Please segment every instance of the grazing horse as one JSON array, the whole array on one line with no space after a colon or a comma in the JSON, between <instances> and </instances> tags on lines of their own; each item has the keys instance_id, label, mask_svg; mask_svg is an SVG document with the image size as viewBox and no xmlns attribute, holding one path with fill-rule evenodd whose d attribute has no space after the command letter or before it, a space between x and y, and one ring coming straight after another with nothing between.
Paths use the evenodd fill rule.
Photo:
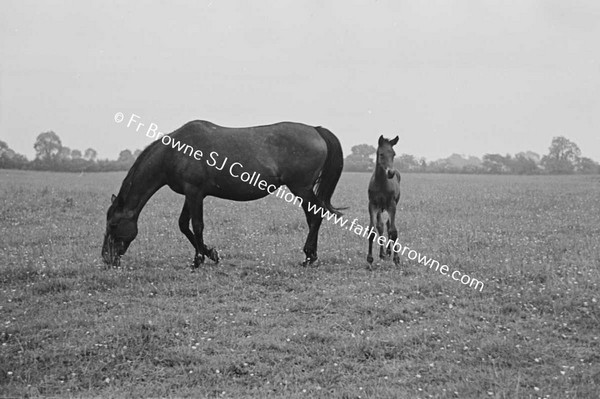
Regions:
<instances>
[{"instance_id":1,"label":"grazing horse","mask_svg":"<svg viewBox=\"0 0 600 399\"><path fill-rule=\"evenodd\" d=\"M330 201L341 174L343 166L343 156L340 142L333 133L322 127L313 127L298 123L284 122L266 126L239 128L225 128L206 121L191 121L173 132L150 144L138 157L123 181L118 195L113 195L111 204L107 212L107 223L102 252L103 262L116 266L120 264L120 259L136 236L138 216L148 200L157 190L166 185L177 193L184 195L185 199L179 220L179 228L195 249L194 269L204 262L205 256L217 263L219 259L217 251L205 245L203 238L203 199L208 196L239 201L257 200L275 192L282 185L286 185L293 194L299 198L307 220L309 231L303 250L305 254L304 267L317 261L317 238L322 219L321 213L310 212L308 207L311 203L340 216L340 208L333 207Z\"/></svg>"},{"instance_id":2,"label":"grazing horse","mask_svg":"<svg viewBox=\"0 0 600 399\"><path fill-rule=\"evenodd\" d=\"M384 228L382 220L382 212L386 210L388 214L387 227L389 240L393 242L397 239L398 234L395 224L396 207L400 197L400 184L401 178L400 174L393 166L393 162L395 153L392 147L399 141L398 136L391 140L386 139L382 136L380 136L376 153L376 162L375 169L371 178L368 189L370 224L369 231L372 231L373 226L376 226L378 235L382 236L384 232ZM374 238L374 234L369 234L369 243L367 260L370 266L373 262L372 249ZM379 258L384 259L384 246L378 243L380 250ZM394 251L393 261L397 266L399 263L399 254ZM387 244L387 255L391 255L392 249L389 247L393 244Z\"/></svg>"}]
</instances>

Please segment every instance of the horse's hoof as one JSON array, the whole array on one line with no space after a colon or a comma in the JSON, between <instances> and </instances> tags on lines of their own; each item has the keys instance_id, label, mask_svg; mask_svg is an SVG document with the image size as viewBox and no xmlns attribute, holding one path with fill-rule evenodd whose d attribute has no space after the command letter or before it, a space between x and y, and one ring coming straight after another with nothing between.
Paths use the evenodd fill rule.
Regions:
<instances>
[{"instance_id":1,"label":"horse's hoof","mask_svg":"<svg viewBox=\"0 0 600 399\"><path fill-rule=\"evenodd\" d=\"M194 259L193 265L193 269L195 269L199 268L201 264L203 264L205 259L204 255L200 254L197 254Z\"/></svg>"},{"instance_id":2,"label":"horse's hoof","mask_svg":"<svg viewBox=\"0 0 600 399\"><path fill-rule=\"evenodd\" d=\"M315 263L318 261L318 257L312 258L307 257L302 264L303 267L312 266L318 266L318 263Z\"/></svg>"},{"instance_id":3,"label":"horse's hoof","mask_svg":"<svg viewBox=\"0 0 600 399\"><path fill-rule=\"evenodd\" d=\"M373 260L373 256L372 255L368 255L367 258L367 262L370 264L372 264Z\"/></svg>"},{"instance_id":4,"label":"horse's hoof","mask_svg":"<svg viewBox=\"0 0 600 399\"><path fill-rule=\"evenodd\" d=\"M209 259L213 260L216 264L218 264L220 260L217 250L213 248L211 248L208 252L207 256L208 254Z\"/></svg>"},{"instance_id":5,"label":"horse's hoof","mask_svg":"<svg viewBox=\"0 0 600 399\"><path fill-rule=\"evenodd\" d=\"M399 257L394 257L394 259L393 260L395 265L398 266L400 265L400 261Z\"/></svg>"}]
</instances>

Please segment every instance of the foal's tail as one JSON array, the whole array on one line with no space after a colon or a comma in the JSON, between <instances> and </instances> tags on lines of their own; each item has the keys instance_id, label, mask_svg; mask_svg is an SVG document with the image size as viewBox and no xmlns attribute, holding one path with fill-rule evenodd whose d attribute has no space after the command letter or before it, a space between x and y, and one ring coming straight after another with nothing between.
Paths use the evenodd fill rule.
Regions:
<instances>
[{"instance_id":1,"label":"foal's tail","mask_svg":"<svg viewBox=\"0 0 600 399\"><path fill-rule=\"evenodd\" d=\"M320 200L321 204L326 210L339 216L343 215L340 211L347 208L337 208L333 206L330 201L337 184L341 175L343 167L343 155L341 146L339 140L332 132L325 128L319 126L315 128L326 143L327 149L327 156L319 177L315 185L315 191L316 197Z\"/></svg>"}]
</instances>

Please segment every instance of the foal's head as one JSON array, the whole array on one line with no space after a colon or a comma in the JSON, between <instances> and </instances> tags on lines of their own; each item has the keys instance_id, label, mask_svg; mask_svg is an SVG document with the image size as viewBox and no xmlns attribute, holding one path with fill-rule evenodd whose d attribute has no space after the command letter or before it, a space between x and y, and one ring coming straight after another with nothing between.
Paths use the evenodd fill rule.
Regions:
<instances>
[{"instance_id":1,"label":"foal's head","mask_svg":"<svg viewBox=\"0 0 600 399\"><path fill-rule=\"evenodd\" d=\"M124 209L124 204L122 198L112 195L112 203L109 208L107 214L107 220L106 231L102 251L102 256L105 263L110 264L114 266L118 266L120 262L120 258L126 251L131 242L134 240L137 234L137 221L134 212Z\"/></svg>"},{"instance_id":2,"label":"foal's head","mask_svg":"<svg viewBox=\"0 0 600 399\"><path fill-rule=\"evenodd\" d=\"M391 140L384 138L382 134L379 138L377 151L376 154L377 158L376 163L376 168L382 168L385 172L388 178L390 179L394 177L394 169L393 164L395 153L392 147L397 143L399 139L398 136Z\"/></svg>"}]
</instances>

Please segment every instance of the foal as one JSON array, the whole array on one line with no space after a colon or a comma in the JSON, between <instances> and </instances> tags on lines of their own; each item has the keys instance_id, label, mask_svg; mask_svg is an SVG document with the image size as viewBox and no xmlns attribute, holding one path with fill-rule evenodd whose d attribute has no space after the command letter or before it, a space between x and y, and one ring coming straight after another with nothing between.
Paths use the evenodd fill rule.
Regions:
<instances>
[{"instance_id":1,"label":"foal","mask_svg":"<svg viewBox=\"0 0 600 399\"><path fill-rule=\"evenodd\" d=\"M400 174L393 166L393 162L395 153L392 147L399 141L398 136L391 140L386 139L380 135L376 156L376 162L375 169L370 181L368 189L370 223L369 230L370 232L375 224L379 236L383 236L384 230L382 218L382 212L386 210L388 214L387 227L389 239L393 243L398 237L395 221L396 208L400 197ZM372 250L373 242L375 238L373 234L369 234L369 246L367 260L370 268L373 261ZM393 261L397 266L399 263L399 254L394 251ZM379 258L384 259L384 247L378 243L380 250ZM387 254L388 256L392 253L391 244L387 244Z\"/></svg>"}]
</instances>

